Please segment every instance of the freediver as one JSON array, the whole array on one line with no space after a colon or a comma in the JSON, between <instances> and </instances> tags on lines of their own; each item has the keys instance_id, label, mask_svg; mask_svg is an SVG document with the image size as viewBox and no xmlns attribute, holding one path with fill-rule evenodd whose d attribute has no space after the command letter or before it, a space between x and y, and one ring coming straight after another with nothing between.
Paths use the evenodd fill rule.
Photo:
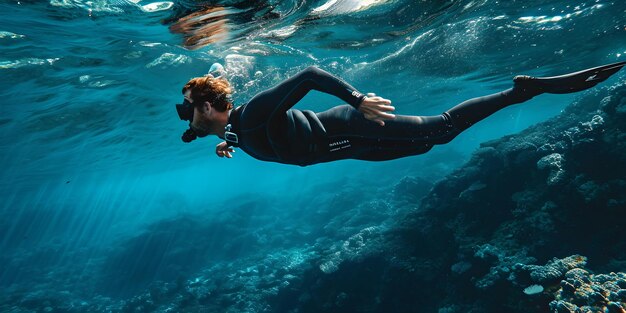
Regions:
<instances>
[{"instance_id":1,"label":"freediver","mask_svg":"<svg viewBox=\"0 0 626 313\"><path fill-rule=\"evenodd\" d=\"M388 160L426 153L436 145L448 143L466 129L499 110L513 104L524 102L543 93L559 94L576 92L590 88L603 81L621 69L626 62L619 62L563 75L551 77L514 76L512 88L493 94L467 100L438 115L430 116L395 115L388 112L395 110L390 100L371 94L364 95L343 80L315 66L310 66L275 86L259 93L246 103L235 108L230 100L231 86L224 76L209 75L192 79L183 86L184 103L175 105L180 119L188 121L190 127L182 136L183 142L190 142L198 137L213 135L225 140L217 145L216 154L220 157L232 158L233 147L238 147L251 156L259 160L304 166L344 159L376 161ZM308 110L291 109L311 90L316 90L336 96L347 103L319 113ZM223 68L215 63L210 72L216 70L223 73Z\"/></svg>"}]
</instances>

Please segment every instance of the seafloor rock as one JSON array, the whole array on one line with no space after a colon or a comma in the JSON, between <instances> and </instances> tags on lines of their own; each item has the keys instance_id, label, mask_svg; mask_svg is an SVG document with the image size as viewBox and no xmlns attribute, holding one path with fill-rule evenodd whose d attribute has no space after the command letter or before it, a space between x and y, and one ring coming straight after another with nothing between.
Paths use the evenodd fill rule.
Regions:
<instances>
[{"instance_id":1,"label":"seafloor rock","mask_svg":"<svg viewBox=\"0 0 626 313\"><path fill-rule=\"evenodd\" d=\"M626 313L626 288L626 273L619 272L615 273L594 275L580 268L576 268L568 271L565 275L565 279L561 281L561 287L557 293L555 299L550 304L550 309L554 312L593 312Z\"/></svg>"}]
</instances>

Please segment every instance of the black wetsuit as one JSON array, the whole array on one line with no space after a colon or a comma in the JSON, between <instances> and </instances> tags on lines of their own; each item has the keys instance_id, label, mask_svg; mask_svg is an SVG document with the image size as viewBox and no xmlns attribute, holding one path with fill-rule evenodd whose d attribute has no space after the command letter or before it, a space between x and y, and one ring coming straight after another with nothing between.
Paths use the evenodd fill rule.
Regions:
<instances>
[{"instance_id":1,"label":"black wetsuit","mask_svg":"<svg viewBox=\"0 0 626 313\"><path fill-rule=\"evenodd\" d=\"M354 159L374 161L387 160L425 153L432 149L433 145L447 143L470 126L508 105L525 101L537 94L514 88L488 96L468 100L439 115L433 116L418 116L396 115L395 119L385 120L384 126L365 118L358 108L365 96L344 81L317 67L311 66L273 87L256 95L246 104L231 110L228 122L232 127L231 131L237 134L238 143L228 141L229 146L239 147L253 157L262 160L303 166L343 159ZM318 113L308 110L290 109L311 90L316 90L333 95L348 103Z\"/></svg>"}]
</instances>

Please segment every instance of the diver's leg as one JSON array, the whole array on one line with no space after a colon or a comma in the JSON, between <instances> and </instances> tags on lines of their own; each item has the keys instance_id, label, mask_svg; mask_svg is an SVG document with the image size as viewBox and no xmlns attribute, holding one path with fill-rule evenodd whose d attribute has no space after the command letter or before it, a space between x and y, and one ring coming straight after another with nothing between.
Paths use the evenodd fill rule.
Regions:
<instances>
[{"instance_id":1,"label":"diver's leg","mask_svg":"<svg viewBox=\"0 0 626 313\"><path fill-rule=\"evenodd\" d=\"M443 143L448 142L466 129L496 112L510 105L524 102L541 93L531 91L515 87L494 94L470 99L463 102L451 108L442 114L448 118L451 126L451 129L443 139Z\"/></svg>"},{"instance_id":2,"label":"diver's leg","mask_svg":"<svg viewBox=\"0 0 626 313\"><path fill-rule=\"evenodd\" d=\"M535 96L536 92L512 88L507 90L490 95L471 99L464 102L439 115L431 116L419 116L397 115L394 119L386 120L384 126L365 118L363 114L349 105L341 105L316 114L325 127L329 141L328 161L348 158L374 161L387 160L428 152L434 144L443 144L449 142L467 128L497 111L511 104L523 102Z\"/></svg>"},{"instance_id":3,"label":"diver's leg","mask_svg":"<svg viewBox=\"0 0 626 313\"><path fill-rule=\"evenodd\" d=\"M499 110L510 105L523 102L543 93L552 93L556 94L577 92L590 88L605 80L625 66L626 62L619 62L562 75L550 77L536 77L521 75L514 77L514 87L498 93L482 97L474 98L463 102L443 113L443 114L449 118L453 129L445 139L450 140L467 128Z\"/></svg>"},{"instance_id":4,"label":"diver's leg","mask_svg":"<svg viewBox=\"0 0 626 313\"><path fill-rule=\"evenodd\" d=\"M316 114L325 128L330 141L330 160L349 158L368 160L387 160L424 153L432 149L432 145L448 143L467 128L499 110L512 104L523 102L532 98L541 92L516 87L490 95L471 99L457 105L442 114L433 116L422 116L396 115L394 119L385 120L384 126L365 118L363 114L349 105L341 105Z\"/></svg>"},{"instance_id":5,"label":"diver's leg","mask_svg":"<svg viewBox=\"0 0 626 313\"><path fill-rule=\"evenodd\" d=\"M404 146L411 146L420 149L426 144L446 144L472 125L501 109L512 104L523 102L540 93L534 91L518 88L513 88L494 94L467 100L439 115L429 116L413 116L396 114L394 119L385 120L384 126L365 118L363 114L348 105L342 105L317 114L327 131L329 135L359 136L366 138L374 138L380 141L401 141Z\"/></svg>"}]
</instances>

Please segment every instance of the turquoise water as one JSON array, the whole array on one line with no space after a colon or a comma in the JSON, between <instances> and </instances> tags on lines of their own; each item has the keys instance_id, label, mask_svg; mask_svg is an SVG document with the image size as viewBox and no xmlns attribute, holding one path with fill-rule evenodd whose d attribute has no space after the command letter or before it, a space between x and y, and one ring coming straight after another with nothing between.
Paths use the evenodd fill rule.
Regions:
<instances>
[{"instance_id":1,"label":"turquoise water","mask_svg":"<svg viewBox=\"0 0 626 313\"><path fill-rule=\"evenodd\" d=\"M343 78L362 92L372 92L392 100L398 115L436 115L464 100L509 88L514 74L553 75L626 59L626 1L399 1L368 0L159 2L116 0L69 0L33 1L0 1L0 74L1 128L0 217L0 286L6 290L45 290L58 283L75 295L82 294L83 284L73 284L78 278L102 271L109 251L155 223L186 214L210 214L248 198L275 197L293 205L280 208L297 212L299 203L316 201L316 188L345 181L391 185L409 173L434 182L465 162L480 143L517 132L555 116L579 95L547 95L499 111L444 146L437 146L427 154L380 163L352 160L302 167L257 161L236 148L233 160L218 158L213 151L220 138L205 138L186 144L179 140L187 125L178 119L173 105L182 101L181 87L189 78L205 74L213 62L222 62L235 89L235 106L308 66L316 65ZM168 29L174 22L202 6L220 7L218 14L213 13L207 23L218 28L211 42L192 50L183 45L184 36ZM338 99L312 91L295 108L322 111L342 102ZM173 280L175 275L159 275L163 269L145 275L144 286L153 279ZM153 258L164 258L177 250L173 246ZM622 72L605 83L610 84L625 78ZM92 283L110 287L105 276ZM107 287L86 294L107 294ZM131 297L136 289L118 297Z\"/></svg>"}]
</instances>

